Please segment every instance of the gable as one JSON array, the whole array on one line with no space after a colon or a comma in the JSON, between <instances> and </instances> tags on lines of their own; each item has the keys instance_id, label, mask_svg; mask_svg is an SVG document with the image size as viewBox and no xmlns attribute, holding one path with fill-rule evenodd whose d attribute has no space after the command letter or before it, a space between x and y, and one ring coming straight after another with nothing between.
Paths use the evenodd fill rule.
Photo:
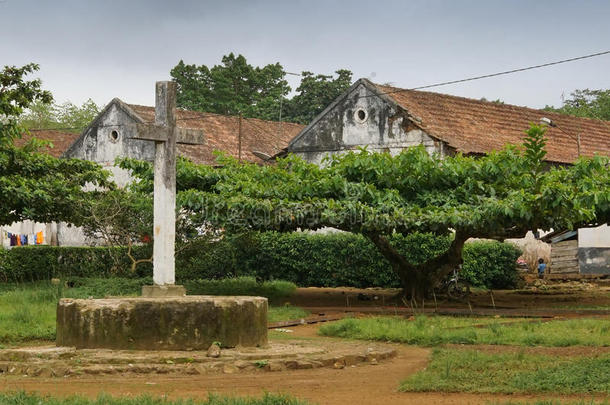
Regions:
<instances>
[{"instance_id":1,"label":"gable","mask_svg":"<svg viewBox=\"0 0 610 405\"><path fill-rule=\"evenodd\" d=\"M308 161L319 163L325 155L341 151L354 150L365 147L369 150L387 152L395 154L407 147L423 144L431 152L442 152L442 147L439 142L429 136L420 127L415 120L390 98L378 95L376 89L368 81L360 80L355 83L341 96L319 115L290 142L288 152L298 154Z\"/></svg>"},{"instance_id":2,"label":"gable","mask_svg":"<svg viewBox=\"0 0 610 405\"><path fill-rule=\"evenodd\" d=\"M141 118L119 99L113 99L98 115L73 144L64 154L64 156L94 161L107 166L113 165L116 157L126 157L144 160L154 160L154 143L133 138L138 134L136 124L142 122Z\"/></svg>"}]
</instances>

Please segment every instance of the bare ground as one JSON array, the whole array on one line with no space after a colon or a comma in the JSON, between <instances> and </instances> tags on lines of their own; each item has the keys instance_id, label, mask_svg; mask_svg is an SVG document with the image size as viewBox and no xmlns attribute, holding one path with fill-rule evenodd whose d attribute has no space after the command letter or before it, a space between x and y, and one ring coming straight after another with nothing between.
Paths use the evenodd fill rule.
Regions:
<instances>
[{"instance_id":1,"label":"bare ground","mask_svg":"<svg viewBox=\"0 0 610 405\"><path fill-rule=\"evenodd\" d=\"M320 404L336 405L341 404L383 405L407 404L484 404L490 401L519 400L527 401L544 398L571 399L583 399L579 396L550 397L546 396L448 393L404 393L396 391L400 381L426 367L430 353L430 349L396 344L397 356L378 365L362 365L340 369L324 368L265 373L259 372L236 374L215 374L191 376L170 376L158 375L136 376L98 376L72 377L68 379L15 377L0 378L0 389L33 391L60 396L79 394L95 398L101 392L117 396L124 395L134 396L144 394L174 398L204 398L210 393L237 395L260 396L263 392L285 393ZM305 325L291 328L297 337L315 338L318 325ZM514 350L509 347L480 347L484 350ZM588 349L582 349L583 354L588 353Z\"/></svg>"},{"instance_id":2,"label":"bare ground","mask_svg":"<svg viewBox=\"0 0 610 405\"><path fill-rule=\"evenodd\" d=\"M426 367L430 354L430 349L396 344L397 356L376 365L366 364L342 369L322 368L276 372L254 372L235 374L213 374L186 376L153 375L124 377L119 375L70 377L66 379L10 376L0 378L0 390L16 390L21 389L61 396L80 394L93 397L102 392L117 396L149 394L177 398L204 398L210 393L257 396L265 392L278 392L285 393L320 404L376 404L482 404L506 401L532 401L537 399L586 400L594 397L570 396L514 395L449 393L402 393L397 391L400 381ZM427 302L422 305L426 310L467 311L490 311L494 314L512 316L580 316L601 315L610 313L605 307L610 306L610 289L577 285L576 288L524 291L520 292L504 291L493 292L493 296L488 292L473 294L469 303L441 302ZM354 312L407 314L414 309L399 304L395 291L344 289L301 289L290 300L291 304L310 308L315 313ZM507 346L475 346L480 350L493 352L519 350L535 353L559 355L597 355L608 352L608 348L573 347L569 348L518 348ZM316 332L319 324L290 326L295 338L318 339ZM602 307L601 311L580 309L588 306L596 308Z\"/></svg>"}]
</instances>

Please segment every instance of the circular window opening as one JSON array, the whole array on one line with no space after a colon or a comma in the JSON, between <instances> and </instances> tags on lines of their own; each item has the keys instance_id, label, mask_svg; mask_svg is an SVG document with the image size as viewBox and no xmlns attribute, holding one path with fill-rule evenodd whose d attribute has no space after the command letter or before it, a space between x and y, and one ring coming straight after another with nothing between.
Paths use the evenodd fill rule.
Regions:
<instances>
[{"instance_id":1,"label":"circular window opening","mask_svg":"<svg viewBox=\"0 0 610 405\"><path fill-rule=\"evenodd\" d=\"M116 142L118 140L119 136L119 135L118 131L114 130L110 132L110 138L112 142Z\"/></svg>"},{"instance_id":2,"label":"circular window opening","mask_svg":"<svg viewBox=\"0 0 610 405\"><path fill-rule=\"evenodd\" d=\"M362 123L366 121L368 117L368 116L365 110L363 109L358 109L355 114L356 121L357 121L360 123Z\"/></svg>"}]
</instances>

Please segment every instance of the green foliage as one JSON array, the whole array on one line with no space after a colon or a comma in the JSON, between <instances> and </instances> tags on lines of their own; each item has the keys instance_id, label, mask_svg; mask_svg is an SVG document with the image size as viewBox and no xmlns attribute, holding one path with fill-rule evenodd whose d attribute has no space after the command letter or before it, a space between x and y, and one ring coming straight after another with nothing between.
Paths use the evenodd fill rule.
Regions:
<instances>
[{"instance_id":1,"label":"green foliage","mask_svg":"<svg viewBox=\"0 0 610 405\"><path fill-rule=\"evenodd\" d=\"M337 79L327 75L315 75L310 72L303 72L301 83L297 90L297 94L291 99L285 99L291 89L285 79L286 73L280 63L270 64L263 67L255 67L249 64L244 56L231 54L222 57L222 64L211 67L204 65L187 65L182 60L169 72L178 85L177 105L185 109L231 115L240 115L268 120L280 120L292 122L308 123L338 96L350 86L352 73L347 70L337 70Z\"/></svg>"},{"instance_id":2,"label":"green foliage","mask_svg":"<svg viewBox=\"0 0 610 405\"><path fill-rule=\"evenodd\" d=\"M464 263L461 270L460 277L464 279L474 286L492 289L509 289L516 288L519 280L518 272L516 270L516 261L521 254L520 249L513 245L508 243L502 243L495 241L484 241L480 242L469 243L464 246L463 255Z\"/></svg>"},{"instance_id":3,"label":"green foliage","mask_svg":"<svg viewBox=\"0 0 610 405\"><path fill-rule=\"evenodd\" d=\"M62 104L58 104L54 102L50 103L39 101L34 102L29 106L27 111L19 120L20 124L28 129L60 129L66 131L79 133L87 127L101 111L100 107L92 100L88 98L80 107L70 102L66 102Z\"/></svg>"},{"instance_id":4,"label":"green foliage","mask_svg":"<svg viewBox=\"0 0 610 405\"><path fill-rule=\"evenodd\" d=\"M299 87L296 89L297 93L293 98L287 101L284 115L284 120L304 124L308 124L337 98L350 87L352 78L352 72L345 69L340 69L335 72L338 77L334 78L330 75L315 74L311 72L302 72L302 78Z\"/></svg>"},{"instance_id":5,"label":"green foliage","mask_svg":"<svg viewBox=\"0 0 610 405\"><path fill-rule=\"evenodd\" d=\"M40 245L38 246L30 246L16 247L5 251L0 248L0 281L15 282L21 282L41 280L48 280L52 278L79 277L104 277L114 275L119 275L125 277L134 277L152 274L152 266L148 263L139 267L137 273L131 273L130 268L131 264L126 254L126 248L122 247L109 248L105 247L59 247ZM133 254L137 257L150 257L150 247L136 247ZM114 256L123 257L123 265L117 267ZM112 250L122 251L122 254L113 254Z\"/></svg>"},{"instance_id":6,"label":"green foliage","mask_svg":"<svg viewBox=\"0 0 610 405\"><path fill-rule=\"evenodd\" d=\"M264 232L225 237L213 241L202 239L187 245L176 255L176 275L179 282L202 279L218 279L251 276L259 280L286 280L301 286L400 287L399 280L388 262L378 251L371 242L361 235L340 232L325 234ZM151 264L147 262L140 264L134 273L130 269L132 263L128 257L126 247L72 247L26 246L5 250L0 249L0 280L19 281L47 280L53 277L71 276L76 277L118 276L127 277L139 277L152 274ZM476 242L465 245L464 275L474 284L494 288L509 288L516 273L513 257L517 250L511 245L486 242ZM451 241L445 237L437 237L431 234L412 234L405 237L397 234L392 237L392 242L411 263L422 263L446 250ZM132 253L135 259L150 258L151 246L132 246Z\"/></svg>"},{"instance_id":7,"label":"green foliage","mask_svg":"<svg viewBox=\"0 0 610 405\"><path fill-rule=\"evenodd\" d=\"M161 398L149 396L127 397L115 397L107 395L101 395L96 399L89 399L84 397L74 396L66 398L57 398L22 392L15 393L0 393L0 404L3 405L306 405L309 403L284 395L265 393L261 398L233 397L214 395L210 394L208 398L204 400L184 399L169 400L165 398Z\"/></svg>"},{"instance_id":8,"label":"green foliage","mask_svg":"<svg viewBox=\"0 0 610 405\"><path fill-rule=\"evenodd\" d=\"M185 282L185 287L189 295L230 295L253 296L260 296L268 298L271 302L277 302L282 299L289 297L297 288L295 284L290 282L277 280L258 283L254 277L237 277L235 278L228 278L216 280L201 279L195 280L189 280Z\"/></svg>"},{"instance_id":9,"label":"green foliage","mask_svg":"<svg viewBox=\"0 0 610 405\"><path fill-rule=\"evenodd\" d=\"M253 117L272 120L278 120L280 100L288 94L290 90L282 66L278 63L267 65L261 68L248 64L244 56L231 53L222 58L222 64L209 68L205 65L186 65L182 60L169 72L178 85L177 105L186 109L232 115L242 114L247 117Z\"/></svg>"},{"instance_id":10,"label":"green foliage","mask_svg":"<svg viewBox=\"0 0 610 405\"><path fill-rule=\"evenodd\" d=\"M545 134L546 130L544 127L538 126L532 126L529 131L528 130L524 141L526 161L530 163L533 171L537 174L543 167L544 159L546 155L546 149L545 151L546 141Z\"/></svg>"},{"instance_id":11,"label":"green foliage","mask_svg":"<svg viewBox=\"0 0 610 405\"><path fill-rule=\"evenodd\" d=\"M290 321L297 320L305 318L310 315L310 312L298 307L293 306L289 305L283 305L279 306L270 307L268 313L268 321L271 323L286 321Z\"/></svg>"},{"instance_id":12,"label":"green foliage","mask_svg":"<svg viewBox=\"0 0 610 405\"><path fill-rule=\"evenodd\" d=\"M469 318L461 319L437 316L433 317L417 316L415 321L392 317L381 317L357 319L345 319L321 326L318 332L322 335L356 339L387 341L428 346L444 344L479 344L562 347L579 345L592 346L610 346L610 321L594 319L565 320L546 322L532 322L528 320L508 323L504 320L493 318ZM483 323L487 327L474 327ZM571 331L569 335L565 334L567 330Z\"/></svg>"},{"instance_id":13,"label":"green foliage","mask_svg":"<svg viewBox=\"0 0 610 405\"><path fill-rule=\"evenodd\" d=\"M402 383L400 389L404 391L484 392L505 393L530 393L551 392L560 394L591 393L606 393L610 391L610 356L606 354L591 358L585 357L571 357L549 356L509 352L500 354L490 354L473 350L438 349L433 352L431 363L425 369L410 377Z\"/></svg>"},{"instance_id":14,"label":"green foliage","mask_svg":"<svg viewBox=\"0 0 610 405\"><path fill-rule=\"evenodd\" d=\"M346 233L315 234L307 233L282 233L270 232L258 233L254 232L236 236L229 236L211 243L205 242L191 244L189 248L182 251L177 259L177 277L181 279L234 277L244 275L249 275L264 280L282 279L290 281L300 286L348 286L365 288L374 286L389 287L399 287L399 281L386 260L368 240L361 235ZM410 261L415 263L422 262L446 249L449 243L447 238L438 238L430 234L414 234L406 237L395 235L392 239Z\"/></svg>"},{"instance_id":15,"label":"green foliage","mask_svg":"<svg viewBox=\"0 0 610 405\"><path fill-rule=\"evenodd\" d=\"M79 224L79 212L99 193L95 191L84 191L85 185L111 186L108 172L102 170L100 165L93 162L76 159L57 159L45 154L35 152L42 143L34 139L21 148L13 147L13 140L21 136L25 130L18 122L20 115L35 102L48 103L53 99L49 92L41 90L41 83L39 79L27 81L23 77L37 70L38 66L33 63L20 68L7 66L0 73L0 199L3 203L0 209L0 225L29 219L40 222L64 221Z\"/></svg>"},{"instance_id":16,"label":"green foliage","mask_svg":"<svg viewBox=\"0 0 610 405\"><path fill-rule=\"evenodd\" d=\"M571 93L568 99L563 101L563 105L558 108L551 106L546 106L545 110L581 117L610 121L610 90L600 90L580 89Z\"/></svg>"},{"instance_id":17,"label":"green foliage","mask_svg":"<svg viewBox=\"0 0 610 405\"><path fill-rule=\"evenodd\" d=\"M52 99L51 93L41 89L41 80L37 79L26 81L24 77L38 70L39 66L33 62L22 67L10 66L5 66L0 73L0 147L3 147L11 143L13 139L21 137L22 129L18 124L17 119L33 102L51 103Z\"/></svg>"},{"instance_id":18,"label":"green foliage","mask_svg":"<svg viewBox=\"0 0 610 405\"><path fill-rule=\"evenodd\" d=\"M221 156L218 161L220 168L204 168L182 162L178 163L178 206L193 225L214 227L232 233L273 230L282 232L329 227L363 235L370 239L399 276L406 292L423 295L439 280L460 264L463 245L468 238L500 239L523 236L530 229L572 229L584 224L609 222L610 218L610 172L608 157L581 158L570 167L553 167L541 171L541 160L544 155L544 129L534 125L526 133L525 152L512 147L480 157L458 155L442 158L436 155L429 155L423 146L407 149L395 156L385 153L371 153L364 149L333 156L322 166L314 165L294 156L279 160L275 165L260 166ZM448 250L417 264L410 263L392 242L393 234L409 235L415 233L430 233L451 238ZM146 164L123 160L122 165L142 178L137 186L144 191L152 186L151 172Z\"/></svg>"}]
</instances>

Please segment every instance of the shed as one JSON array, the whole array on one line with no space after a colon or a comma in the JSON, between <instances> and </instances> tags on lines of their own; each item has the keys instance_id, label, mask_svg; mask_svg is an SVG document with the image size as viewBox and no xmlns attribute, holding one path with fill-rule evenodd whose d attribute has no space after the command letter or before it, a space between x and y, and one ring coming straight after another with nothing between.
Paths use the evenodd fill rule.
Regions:
<instances>
[{"instance_id":1,"label":"shed","mask_svg":"<svg viewBox=\"0 0 610 405\"><path fill-rule=\"evenodd\" d=\"M568 231L556 231L546 235L540 239L551 244L551 260L549 264L548 274L549 278L571 278L594 277L602 277L610 275L610 230L607 224L598 226L586 227Z\"/></svg>"}]
</instances>

